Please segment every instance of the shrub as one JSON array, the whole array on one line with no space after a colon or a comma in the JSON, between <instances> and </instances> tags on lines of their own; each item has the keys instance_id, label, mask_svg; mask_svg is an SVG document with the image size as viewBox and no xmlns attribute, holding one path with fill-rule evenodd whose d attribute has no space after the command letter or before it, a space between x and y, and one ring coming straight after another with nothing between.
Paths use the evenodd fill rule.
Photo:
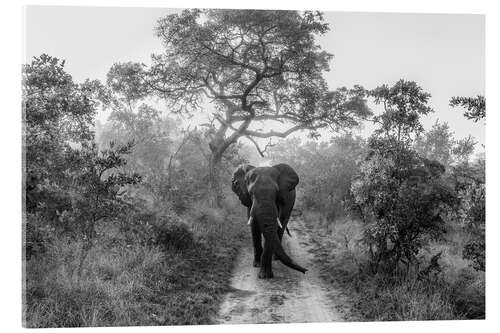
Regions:
<instances>
[{"instance_id":1,"label":"shrub","mask_svg":"<svg viewBox=\"0 0 500 333\"><path fill-rule=\"evenodd\" d=\"M33 256L39 255L45 253L53 238L55 230L47 224L42 223L43 217L38 214L27 213L24 234L25 238L24 239L25 259L28 260Z\"/></svg>"},{"instance_id":2,"label":"shrub","mask_svg":"<svg viewBox=\"0 0 500 333\"><path fill-rule=\"evenodd\" d=\"M164 250L184 250L192 247L195 242L193 232L190 226L181 219L167 203L165 206L156 211L150 211L145 209L136 211L123 219L119 225L119 233L114 241L125 245L140 244L146 246L158 246Z\"/></svg>"},{"instance_id":3,"label":"shrub","mask_svg":"<svg viewBox=\"0 0 500 333\"><path fill-rule=\"evenodd\" d=\"M396 155L380 153L377 149L361 164L360 174L352 186L352 190L355 202L362 210L366 225L363 240L368 246L372 261L374 273L376 272L380 263L390 264L391 270L400 262L405 264L408 270L410 264L417 262L417 254L424 244L430 239L440 237L445 230L442 215L444 206L451 204L454 197L451 189L446 186L441 178L444 170L439 168L439 164L420 158L413 150L406 150L401 147Z\"/></svg>"},{"instance_id":4,"label":"shrub","mask_svg":"<svg viewBox=\"0 0 500 333\"><path fill-rule=\"evenodd\" d=\"M484 273L475 271L468 267L459 270L457 276L450 280L451 290L450 289L451 299L457 313L469 319L485 319L485 284Z\"/></svg>"},{"instance_id":5,"label":"shrub","mask_svg":"<svg viewBox=\"0 0 500 333\"><path fill-rule=\"evenodd\" d=\"M485 185L480 183L473 183L468 188L462 199L466 202L464 221L466 230L470 233L471 237L469 241L464 245L463 256L464 258L472 261L473 268L477 270L485 271Z\"/></svg>"},{"instance_id":6,"label":"shrub","mask_svg":"<svg viewBox=\"0 0 500 333\"><path fill-rule=\"evenodd\" d=\"M153 244L161 247L166 250L170 249L183 250L189 248L193 246L194 242L193 234L188 225L182 222L174 222L166 217L162 217L158 218L153 228L154 237Z\"/></svg>"}]
</instances>

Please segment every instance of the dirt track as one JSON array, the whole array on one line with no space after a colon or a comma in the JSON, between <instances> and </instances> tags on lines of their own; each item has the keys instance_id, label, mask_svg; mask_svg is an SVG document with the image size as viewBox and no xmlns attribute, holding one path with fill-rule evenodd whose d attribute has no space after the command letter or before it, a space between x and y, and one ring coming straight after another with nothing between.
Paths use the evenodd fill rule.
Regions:
<instances>
[{"instance_id":1,"label":"dirt track","mask_svg":"<svg viewBox=\"0 0 500 333\"><path fill-rule=\"evenodd\" d=\"M343 309L345 304L339 291L326 286L321 280L318 267L313 264L313 258L311 253L313 249L306 230L300 220L291 220L289 226L293 237L284 236L284 250L299 264L309 269L305 275L299 272L289 269L278 261L273 262L274 279L261 280L257 276L259 268L252 267L253 253L251 246L242 249L233 273L232 284L234 290L227 295L219 313L219 322L223 324L264 323L289 323L346 321Z\"/></svg>"}]
</instances>

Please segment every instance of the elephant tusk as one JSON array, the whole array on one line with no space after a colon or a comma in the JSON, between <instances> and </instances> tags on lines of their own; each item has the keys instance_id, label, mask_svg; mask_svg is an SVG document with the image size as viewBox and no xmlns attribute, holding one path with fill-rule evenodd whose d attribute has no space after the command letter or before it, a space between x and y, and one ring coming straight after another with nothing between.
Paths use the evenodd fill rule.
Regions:
<instances>
[{"instance_id":1,"label":"elephant tusk","mask_svg":"<svg viewBox=\"0 0 500 333\"><path fill-rule=\"evenodd\" d=\"M283 229L283 227L279 219L280 218L277 218L277 222L280 228Z\"/></svg>"},{"instance_id":2,"label":"elephant tusk","mask_svg":"<svg viewBox=\"0 0 500 333\"><path fill-rule=\"evenodd\" d=\"M248 221L247 225L250 225L251 224L253 220L253 216L250 216L249 220Z\"/></svg>"}]
</instances>

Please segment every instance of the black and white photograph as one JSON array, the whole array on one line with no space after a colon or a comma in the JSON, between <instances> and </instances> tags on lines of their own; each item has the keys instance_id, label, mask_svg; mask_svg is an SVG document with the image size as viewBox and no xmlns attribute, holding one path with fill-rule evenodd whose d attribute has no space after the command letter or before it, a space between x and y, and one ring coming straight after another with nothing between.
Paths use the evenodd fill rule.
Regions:
<instances>
[{"instance_id":1,"label":"black and white photograph","mask_svg":"<svg viewBox=\"0 0 500 333\"><path fill-rule=\"evenodd\" d=\"M18 117L22 125L22 224L22 266L22 327L41 328L416 321L484 320L486 316L486 154L486 118L485 13L379 12L289 9L194 8L147 7L28 5L23 7L24 50L19 77L22 89Z\"/></svg>"}]
</instances>

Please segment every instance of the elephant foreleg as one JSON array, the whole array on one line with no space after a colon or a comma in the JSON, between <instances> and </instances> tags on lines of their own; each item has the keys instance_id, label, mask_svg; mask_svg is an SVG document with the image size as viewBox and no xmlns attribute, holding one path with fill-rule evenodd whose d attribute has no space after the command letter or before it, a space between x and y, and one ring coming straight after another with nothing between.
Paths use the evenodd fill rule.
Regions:
<instances>
[{"instance_id":1,"label":"elephant foreleg","mask_svg":"<svg viewBox=\"0 0 500 333\"><path fill-rule=\"evenodd\" d=\"M281 243L284 233L287 228L288 223L294 206L296 196L295 191L289 191L291 192L281 194L281 200L278 205L279 219L282 225L282 228L278 228L278 236Z\"/></svg>"},{"instance_id":2,"label":"elephant foreleg","mask_svg":"<svg viewBox=\"0 0 500 333\"><path fill-rule=\"evenodd\" d=\"M261 265L261 258L263 253L262 242L262 235L258 225L258 223L252 223L251 226L252 238L254 250L254 259L253 266L256 267L260 267Z\"/></svg>"}]
</instances>

